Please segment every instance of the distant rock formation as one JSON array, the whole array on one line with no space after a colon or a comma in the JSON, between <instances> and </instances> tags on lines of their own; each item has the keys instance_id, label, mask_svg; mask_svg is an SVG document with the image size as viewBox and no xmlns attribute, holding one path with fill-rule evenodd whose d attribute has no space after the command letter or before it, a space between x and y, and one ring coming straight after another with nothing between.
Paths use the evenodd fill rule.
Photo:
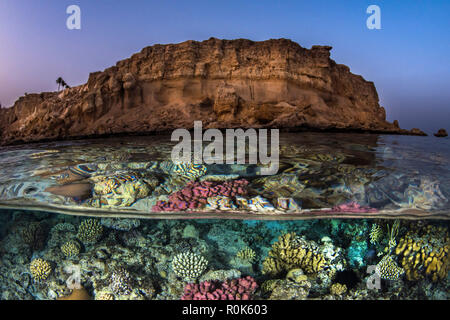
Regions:
<instances>
[{"instance_id":1,"label":"distant rock formation","mask_svg":"<svg viewBox=\"0 0 450 320\"><path fill-rule=\"evenodd\" d=\"M244 39L226 40L212 38L203 42L191 41L175 44L151 46L103 71L91 73L86 84L56 92L26 95L17 100L13 107L0 110L0 140L2 144L36 141L47 139L61 139L123 133L145 133L167 131L177 128L192 128L194 120L203 120L203 128L234 128L238 127L334 130L352 130L368 132L411 134L424 134L420 131L408 131L386 121L385 109L379 105L379 100L374 84L364 80L361 76L352 74L347 66L338 64L330 60L330 46L314 46L308 50L287 39L280 39L257 42Z\"/></svg>"},{"instance_id":2,"label":"distant rock formation","mask_svg":"<svg viewBox=\"0 0 450 320\"><path fill-rule=\"evenodd\" d=\"M447 137L448 135L445 129L441 128L442 129L439 129L437 133L434 134L434 136L439 137Z\"/></svg>"}]
</instances>

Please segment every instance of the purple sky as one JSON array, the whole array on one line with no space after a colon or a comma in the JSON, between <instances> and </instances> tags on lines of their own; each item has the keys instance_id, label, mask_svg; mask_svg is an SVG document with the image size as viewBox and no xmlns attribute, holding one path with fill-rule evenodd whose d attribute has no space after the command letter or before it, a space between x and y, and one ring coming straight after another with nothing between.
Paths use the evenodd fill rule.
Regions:
<instances>
[{"instance_id":1,"label":"purple sky","mask_svg":"<svg viewBox=\"0 0 450 320\"><path fill-rule=\"evenodd\" d=\"M441 127L450 129L450 65L449 60L450 40L450 1L443 0L423 1L366 1L360 0L336 1L272 1L257 0L239 1L165 1L141 0L127 1L99 0L70 1L62 0L0 0L0 101L4 107L12 105L17 98L26 93L57 90L56 78L61 75L71 87L86 82L90 72L102 70L131 55L146 46L158 43L178 43L189 39L204 40L212 36L225 39L246 38L253 40L265 40L271 38L289 38L308 48L315 44L333 45L332 58L339 63L348 65L353 73L360 74L367 80L374 81L380 97L380 103L386 108L388 120L398 119L403 128L418 127L430 133ZM82 30L68 30L66 26L66 7L75 3L81 7ZM366 28L366 9L371 3L381 7L381 30L370 30Z\"/></svg>"}]
</instances>

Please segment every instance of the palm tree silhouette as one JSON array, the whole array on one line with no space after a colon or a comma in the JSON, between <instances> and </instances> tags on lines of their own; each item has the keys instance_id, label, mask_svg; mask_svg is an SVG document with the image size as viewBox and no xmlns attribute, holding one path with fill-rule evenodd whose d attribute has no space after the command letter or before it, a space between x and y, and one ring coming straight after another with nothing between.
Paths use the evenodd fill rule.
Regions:
<instances>
[{"instance_id":1,"label":"palm tree silhouette","mask_svg":"<svg viewBox=\"0 0 450 320\"><path fill-rule=\"evenodd\" d=\"M56 81L56 82L58 85L58 91L60 91L60 86L62 86L64 81L62 78L63 77L58 77Z\"/></svg>"}]
</instances>

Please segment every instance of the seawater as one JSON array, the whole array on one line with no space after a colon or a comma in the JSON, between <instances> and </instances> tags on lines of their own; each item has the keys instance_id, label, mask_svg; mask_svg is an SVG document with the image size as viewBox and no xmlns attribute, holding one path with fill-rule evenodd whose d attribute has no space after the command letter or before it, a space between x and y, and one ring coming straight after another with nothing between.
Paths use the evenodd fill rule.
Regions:
<instances>
[{"instance_id":1,"label":"seawater","mask_svg":"<svg viewBox=\"0 0 450 320\"><path fill-rule=\"evenodd\" d=\"M448 299L449 243L448 227L450 187L450 139L366 134L285 133L280 135L280 167L277 175L261 176L259 165L241 164L176 168L169 159L173 144L167 136L135 137L54 142L5 147L0 148L0 250L1 254L0 295L2 299L56 299L61 297L99 299L177 299L206 298L296 299ZM176 192L186 195L194 183L212 182L211 188L245 179L243 198L251 204L257 199L267 206L245 206L239 203L237 195L220 196L221 206L213 206L218 200L184 197L187 203L195 203L195 207L172 210L156 210L172 200ZM217 292L231 282L242 290L218 296ZM281 198L296 206L280 208ZM206 282L213 283L206 293L199 287Z\"/></svg>"}]
</instances>

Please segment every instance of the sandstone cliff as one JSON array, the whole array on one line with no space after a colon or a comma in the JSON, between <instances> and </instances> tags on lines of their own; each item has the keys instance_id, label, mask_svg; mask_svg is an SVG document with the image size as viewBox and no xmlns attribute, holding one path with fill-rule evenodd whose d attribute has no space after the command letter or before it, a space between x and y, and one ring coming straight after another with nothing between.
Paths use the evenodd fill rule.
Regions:
<instances>
[{"instance_id":1,"label":"sandstone cliff","mask_svg":"<svg viewBox=\"0 0 450 320\"><path fill-rule=\"evenodd\" d=\"M287 39L281 39L258 42L243 39L233 40L221 40L212 38L203 42L187 41L179 44L157 45L145 48L140 52L101 72L91 73L86 84L59 92L32 94L22 97L10 108L0 110L0 142L5 143L26 142L47 139L60 139L85 136L124 133L140 133L166 131L178 128L192 128L194 120L203 120L203 128L254 127L325 129L336 129L394 133L415 133L403 130L385 120L385 110L380 105L374 84L364 80L361 76L352 74L347 66L336 64L330 57L331 46L314 46L308 50Z\"/></svg>"}]
</instances>

